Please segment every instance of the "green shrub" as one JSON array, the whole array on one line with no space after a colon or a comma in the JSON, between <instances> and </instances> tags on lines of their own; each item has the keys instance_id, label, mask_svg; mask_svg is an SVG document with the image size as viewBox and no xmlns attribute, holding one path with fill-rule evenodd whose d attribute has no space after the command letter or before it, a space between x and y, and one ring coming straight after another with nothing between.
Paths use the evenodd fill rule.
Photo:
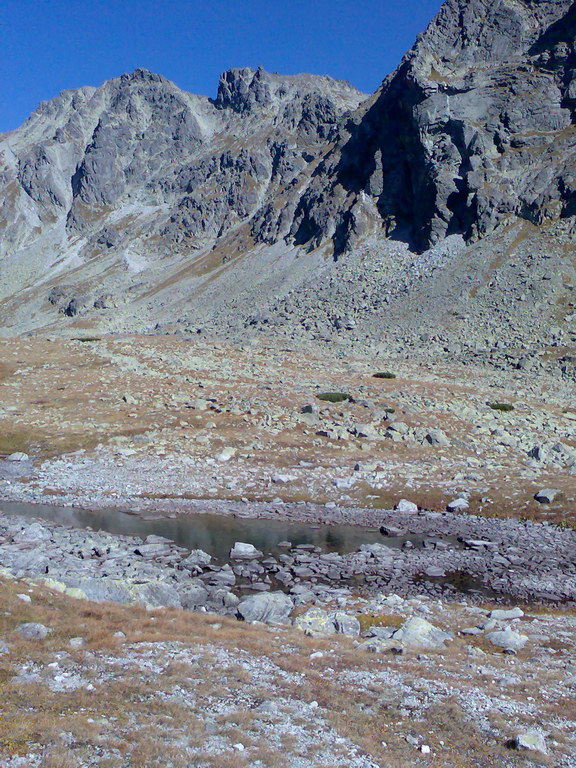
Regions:
<instances>
[{"instance_id":1,"label":"green shrub","mask_svg":"<svg viewBox=\"0 0 576 768\"><path fill-rule=\"evenodd\" d=\"M374 374L373 378L382 379L394 379L396 378L396 374L389 372L381 372Z\"/></svg>"},{"instance_id":2,"label":"green shrub","mask_svg":"<svg viewBox=\"0 0 576 768\"><path fill-rule=\"evenodd\" d=\"M493 403L488 403L489 407L494 410L504 412L509 412L514 410L514 406L511 404L495 402Z\"/></svg>"},{"instance_id":3,"label":"green shrub","mask_svg":"<svg viewBox=\"0 0 576 768\"><path fill-rule=\"evenodd\" d=\"M332 403L340 403L345 401L349 401L352 399L350 395L345 393L333 392L326 393L321 393L316 396L319 400Z\"/></svg>"}]
</instances>

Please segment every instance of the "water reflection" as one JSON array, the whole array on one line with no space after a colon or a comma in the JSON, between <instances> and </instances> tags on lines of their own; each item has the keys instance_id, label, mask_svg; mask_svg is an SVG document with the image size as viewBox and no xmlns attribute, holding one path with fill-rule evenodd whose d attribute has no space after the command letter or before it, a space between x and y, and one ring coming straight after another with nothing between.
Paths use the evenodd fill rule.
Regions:
<instances>
[{"instance_id":1,"label":"water reflection","mask_svg":"<svg viewBox=\"0 0 576 768\"><path fill-rule=\"evenodd\" d=\"M163 518L147 520L116 510L105 510L93 511L70 507L35 504L0 502L0 509L6 513L45 519L60 524L84 529L89 527L96 531L144 537L153 534L165 537L188 549L203 549L219 560L226 560L230 549L237 540L250 543L266 553L278 553L282 551L278 546L280 542L289 541L294 545L305 544L318 546L327 552L347 553L358 549L362 544L383 543L391 547L400 547L408 539L417 544L422 537L382 537L376 530L347 525L326 526L270 519L238 518L209 514L194 514L172 518Z\"/></svg>"}]
</instances>

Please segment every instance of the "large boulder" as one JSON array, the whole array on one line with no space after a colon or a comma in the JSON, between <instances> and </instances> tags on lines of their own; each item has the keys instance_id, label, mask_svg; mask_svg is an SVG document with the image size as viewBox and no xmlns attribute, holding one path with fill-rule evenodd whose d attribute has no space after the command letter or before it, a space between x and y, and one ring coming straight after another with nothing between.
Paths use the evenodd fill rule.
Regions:
<instances>
[{"instance_id":1,"label":"large boulder","mask_svg":"<svg viewBox=\"0 0 576 768\"><path fill-rule=\"evenodd\" d=\"M29 456L23 452L15 452L6 457L8 461L17 462L24 462L29 460Z\"/></svg>"},{"instance_id":2,"label":"large boulder","mask_svg":"<svg viewBox=\"0 0 576 768\"><path fill-rule=\"evenodd\" d=\"M515 653L524 647L528 641L528 637L508 628L504 630L492 632L486 635L487 639L493 644L501 648L506 652L511 653Z\"/></svg>"},{"instance_id":3,"label":"large boulder","mask_svg":"<svg viewBox=\"0 0 576 768\"><path fill-rule=\"evenodd\" d=\"M202 607L207 603L209 594L207 589L201 584L187 584L179 587L179 595L182 608L189 610L196 610Z\"/></svg>"},{"instance_id":4,"label":"large boulder","mask_svg":"<svg viewBox=\"0 0 576 768\"><path fill-rule=\"evenodd\" d=\"M189 555L181 561L180 565L186 568L196 569L197 568L201 568L210 564L211 562L211 555L200 549L196 549L191 551Z\"/></svg>"},{"instance_id":5,"label":"large boulder","mask_svg":"<svg viewBox=\"0 0 576 768\"><path fill-rule=\"evenodd\" d=\"M51 534L49 530L39 523L33 523L25 527L14 536L14 541L18 543L32 543L45 541L51 538Z\"/></svg>"},{"instance_id":6,"label":"large boulder","mask_svg":"<svg viewBox=\"0 0 576 768\"><path fill-rule=\"evenodd\" d=\"M444 649L446 642L453 639L453 634L444 631L433 625L425 619L420 617L411 617L394 633L392 638L395 643L400 643L405 647L421 649L438 650Z\"/></svg>"},{"instance_id":7,"label":"large boulder","mask_svg":"<svg viewBox=\"0 0 576 768\"><path fill-rule=\"evenodd\" d=\"M312 636L332 635L337 633L333 614L316 607L310 609L295 619L294 625L300 629L306 634Z\"/></svg>"},{"instance_id":8,"label":"large boulder","mask_svg":"<svg viewBox=\"0 0 576 768\"><path fill-rule=\"evenodd\" d=\"M537 752L546 755L547 751L546 743L544 737L538 731L526 731L516 735L514 739L514 747L519 750L526 750L532 752Z\"/></svg>"},{"instance_id":9,"label":"large boulder","mask_svg":"<svg viewBox=\"0 0 576 768\"><path fill-rule=\"evenodd\" d=\"M30 623L24 623L18 626L16 631L25 639L31 641L42 640L46 638L53 630L40 623L28 622Z\"/></svg>"},{"instance_id":10,"label":"large boulder","mask_svg":"<svg viewBox=\"0 0 576 768\"><path fill-rule=\"evenodd\" d=\"M257 621L270 624L288 622L290 614L294 607L292 599L287 595L281 592L271 592L253 595L241 601L237 608L239 615L247 622Z\"/></svg>"}]
</instances>

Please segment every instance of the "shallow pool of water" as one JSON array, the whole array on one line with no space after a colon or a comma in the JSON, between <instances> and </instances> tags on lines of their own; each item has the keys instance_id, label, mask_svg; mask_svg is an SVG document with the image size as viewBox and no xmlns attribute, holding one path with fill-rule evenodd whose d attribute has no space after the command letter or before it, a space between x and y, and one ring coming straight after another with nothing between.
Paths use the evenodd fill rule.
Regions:
<instances>
[{"instance_id":1,"label":"shallow pool of water","mask_svg":"<svg viewBox=\"0 0 576 768\"><path fill-rule=\"evenodd\" d=\"M248 542L264 552L276 553L281 551L277 544L288 540L295 546L299 544L312 544L328 552L351 553L363 544L381 543L394 548L400 547L409 539L416 546L420 545L426 536L383 536L377 529L351 525L322 525L255 518L242 518L219 515L200 514L182 515L176 518L160 518L149 520L114 509L92 511L75 507L61 507L50 504L25 504L17 502L0 502L0 510L10 514L41 518L63 525L125 535L146 537L150 534L165 537L188 549L202 549L221 561L227 559L229 551L236 541Z\"/></svg>"},{"instance_id":2,"label":"shallow pool of water","mask_svg":"<svg viewBox=\"0 0 576 768\"><path fill-rule=\"evenodd\" d=\"M144 519L135 515L116 510L88 510L72 507L12 502L0 502L0 509L6 513L33 518L41 518L62 525L126 535L145 537L151 534L163 536L188 549L203 549L219 560L226 560L232 546L238 541L250 543L265 553L277 553L282 551L278 546L279 542L288 541L295 545L315 545L327 552L349 553L356 550L363 544L381 543L393 548L400 548L408 539L416 546L421 546L425 536L384 537L377 529L347 525L323 525L257 518L238 518L230 516L207 514L193 514L170 518Z\"/></svg>"}]
</instances>

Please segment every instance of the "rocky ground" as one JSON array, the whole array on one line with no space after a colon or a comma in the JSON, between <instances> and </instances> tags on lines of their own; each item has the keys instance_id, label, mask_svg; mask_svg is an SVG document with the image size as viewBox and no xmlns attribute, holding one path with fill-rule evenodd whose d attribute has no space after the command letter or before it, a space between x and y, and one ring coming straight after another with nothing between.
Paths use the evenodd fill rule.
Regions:
<instances>
[{"instance_id":1,"label":"rocky ground","mask_svg":"<svg viewBox=\"0 0 576 768\"><path fill-rule=\"evenodd\" d=\"M96 506L115 504L142 506L145 502L181 504L191 499L229 499L292 504L281 512L298 517L300 501L348 507L392 508L401 497L427 508L441 510L460 497L459 509L484 515L549 520L568 526L575 522L576 414L571 406L574 380L545 365L535 370L505 369L445 359L424 361L378 352L356 356L309 346L293 347L270 341L255 341L247 345L165 337L117 337L78 340L30 338L2 341L0 428L0 454L23 459L2 463L0 489L3 498L24 501L50 500ZM319 394L339 392L350 398L336 404L318 399ZM556 491L548 504L534 498L543 488ZM394 378L374 378L379 373Z\"/></svg>"},{"instance_id":2,"label":"rocky ground","mask_svg":"<svg viewBox=\"0 0 576 768\"><path fill-rule=\"evenodd\" d=\"M458 768L472 764L496 768L573 767L576 763L574 707L576 622L573 612L514 608L504 610L419 597L407 600L392 594L379 594L369 600L351 596L337 606L331 600L275 617L279 623L265 625L183 610L97 603L48 589L33 579L18 580L2 572L3 613L0 618L2 695L0 729L0 760L5 768L74 768L82 766L200 767L329 766L333 768L394 768L437 765Z\"/></svg>"}]
</instances>

